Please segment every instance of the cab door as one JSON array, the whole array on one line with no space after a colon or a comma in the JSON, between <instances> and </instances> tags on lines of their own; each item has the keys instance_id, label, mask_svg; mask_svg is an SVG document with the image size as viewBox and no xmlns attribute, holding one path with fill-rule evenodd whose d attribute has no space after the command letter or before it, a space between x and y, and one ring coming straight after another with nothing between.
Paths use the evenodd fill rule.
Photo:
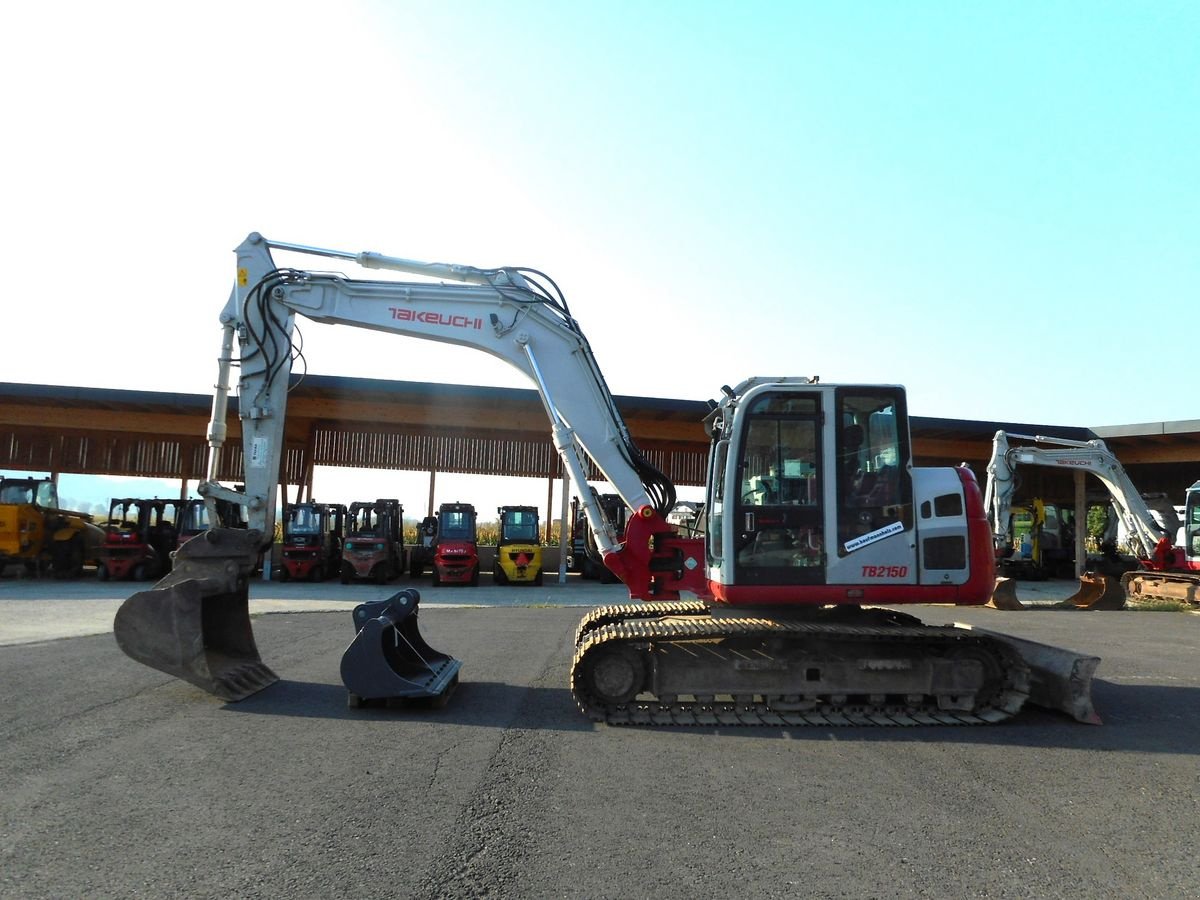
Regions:
<instances>
[{"instance_id":1,"label":"cab door","mask_svg":"<svg viewBox=\"0 0 1200 900\"><path fill-rule=\"evenodd\" d=\"M777 391L753 399L741 423L740 439L735 442L739 456L736 465L737 480L727 486L737 492L733 499L734 568L733 581L737 584L783 585L825 583L825 545L824 524L821 395L817 392Z\"/></svg>"}]
</instances>

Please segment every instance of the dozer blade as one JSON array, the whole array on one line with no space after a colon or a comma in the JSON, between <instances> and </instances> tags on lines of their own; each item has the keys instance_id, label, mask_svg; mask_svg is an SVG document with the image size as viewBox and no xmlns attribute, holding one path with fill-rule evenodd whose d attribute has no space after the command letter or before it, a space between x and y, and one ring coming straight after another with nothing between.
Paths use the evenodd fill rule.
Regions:
<instances>
[{"instance_id":1,"label":"dozer blade","mask_svg":"<svg viewBox=\"0 0 1200 900\"><path fill-rule=\"evenodd\" d=\"M1018 599L1016 588L1016 580L1006 577L996 577L994 589L990 599L985 605L992 608L1011 611L1022 610L1028 608Z\"/></svg>"},{"instance_id":2,"label":"dozer blade","mask_svg":"<svg viewBox=\"0 0 1200 900\"><path fill-rule=\"evenodd\" d=\"M1077 592L1062 602L1061 606L1093 610L1119 610L1124 608L1126 599L1125 590L1116 578L1096 572L1084 572L1080 577L1080 585Z\"/></svg>"},{"instance_id":3,"label":"dozer blade","mask_svg":"<svg viewBox=\"0 0 1200 900\"><path fill-rule=\"evenodd\" d=\"M255 644L248 609L248 576L257 563L261 533L242 529L213 529L185 543L175 554L174 570L149 589L132 595L119 607L114 622L114 635L121 650L136 661L179 678L228 701L239 701L279 680L261 660Z\"/></svg>"},{"instance_id":4,"label":"dozer blade","mask_svg":"<svg viewBox=\"0 0 1200 900\"><path fill-rule=\"evenodd\" d=\"M1029 703L1048 709L1065 713L1081 723L1103 724L1093 705L1091 693L1093 675L1100 661L1099 657L1082 655L1076 652L955 622L956 627L965 628L1005 643L1018 653L1030 668L1030 688Z\"/></svg>"},{"instance_id":5,"label":"dozer blade","mask_svg":"<svg viewBox=\"0 0 1200 900\"><path fill-rule=\"evenodd\" d=\"M361 604L352 611L357 634L343 655L340 668L342 680L349 693L350 706L356 706L366 700L419 699L446 700L457 684L461 662L430 647L420 635L417 619L419 592L408 588L387 599Z\"/></svg>"}]
</instances>

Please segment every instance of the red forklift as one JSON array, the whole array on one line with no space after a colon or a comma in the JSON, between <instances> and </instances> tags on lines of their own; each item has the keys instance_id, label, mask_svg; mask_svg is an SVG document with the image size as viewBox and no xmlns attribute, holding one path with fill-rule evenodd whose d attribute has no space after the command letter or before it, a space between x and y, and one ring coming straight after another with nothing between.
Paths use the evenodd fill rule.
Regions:
<instances>
[{"instance_id":1,"label":"red forklift","mask_svg":"<svg viewBox=\"0 0 1200 900\"><path fill-rule=\"evenodd\" d=\"M108 520L104 527L105 538L100 550L97 577L102 580L117 579L147 580L160 578L171 569L171 553L177 548L178 524L184 501L158 499L120 498L111 500Z\"/></svg>"},{"instance_id":2,"label":"red forklift","mask_svg":"<svg viewBox=\"0 0 1200 900\"><path fill-rule=\"evenodd\" d=\"M286 505L283 520L282 561L277 576L279 581L298 580L322 581L341 572L347 515L347 507L342 504L327 504L310 501L303 503Z\"/></svg>"},{"instance_id":3,"label":"red forklift","mask_svg":"<svg viewBox=\"0 0 1200 900\"><path fill-rule=\"evenodd\" d=\"M437 530L432 546L432 585L436 587L445 584L465 584L476 587L479 582L479 562L477 550L476 511L472 504L455 502L443 504L439 507Z\"/></svg>"},{"instance_id":4,"label":"red forklift","mask_svg":"<svg viewBox=\"0 0 1200 900\"><path fill-rule=\"evenodd\" d=\"M219 522L215 523L210 522L204 500L195 498L186 501L177 522L177 546L214 526L232 528L247 528L247 523L243 507L225 500L216 500Z\"/></svg>"},{"instance_id":5,"label":"red forklift","mask_svg":"<svg viewBox=\"0 0 1200 900\"><path fill-rule=\"evenodd\" d=\"M360 580L367 580L383 585L403 574L405 561L402 524L403 508L397 499L378 499L352 503L348 510L346 535L340 572L341 582L345 584Z\"/></svg>"}]
</instances>

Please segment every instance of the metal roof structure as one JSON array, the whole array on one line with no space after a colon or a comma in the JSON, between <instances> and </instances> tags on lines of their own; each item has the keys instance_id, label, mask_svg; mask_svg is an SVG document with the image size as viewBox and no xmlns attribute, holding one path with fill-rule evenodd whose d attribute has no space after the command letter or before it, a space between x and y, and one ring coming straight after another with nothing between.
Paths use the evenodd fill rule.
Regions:
<instances>
[{"instance_id":1,"label":"metal roof structure","mask_svg":"<svg viewBox=\"0 0 1200 900\"><path fill-rule=\"evenodd\" d=\"M562 474L540 399L534 390L309 375L292 390L287 410L285 484L311 486L314 465L556 478ZM207 457L206 433L212 398L204 395L0 382L0 469L191 479L204 477ZM1142 490L1165 491L1178 496L1200 476L1200 420L1095 428L1085 428L913 416L911 420L915 461L920 465L969 463L981 479L996 430L1079 440L1104 439ZM705 401L619 396L615 398L635 441L647 457L679 485L703 485L708 442L702 422L710 407ZM218 477L229 482L240 480L241 456L236 401L231 397L228 440ZM1071 492L1069 475L1045 470L1030 473L1030 484L1043 496Z\"/></svg>"}]
</instances>

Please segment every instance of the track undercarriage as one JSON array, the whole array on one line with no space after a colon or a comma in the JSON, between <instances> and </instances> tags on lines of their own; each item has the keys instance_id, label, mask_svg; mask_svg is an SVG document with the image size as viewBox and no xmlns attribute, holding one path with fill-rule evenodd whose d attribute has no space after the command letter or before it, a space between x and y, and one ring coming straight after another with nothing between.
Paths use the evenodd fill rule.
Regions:
<instances>
[{"instance_id":1,"label":"track undercarriage","mask_svg":"<svg viewBox=\"0 0 1200 900\"><path fill-rule=\"evenodd\" d=\"M1015 716L1032 694L1044 694L1044 682L1079 678L1081 658L1066 651L1030 645L1065 657L1055 659L1052 670L1066 663L1068 675L1054 674L1038 660L1030 662L1019 645L1001 636L957 626L926 626L913 617L886 609L828 608L755 615L686 601L597 608L579 624L571 682L577 704L591 719L612 724L691 725L907 725L996 723ZM1090 719L1052 703L1085 721L1095 720L1089 704L1092 661L1082 678Z\"/></svg>"},{"instance_id":2,"label":"track undercarriage","mask_svg":"<svg viewBox=\"0 0 1200 900\"><path fill-rule=\"evenodd\" d=\"M1128 605L1135 606L1158 602L1178 603L1200 610L1200 574L1187 572L1136 571L1127 573L1121 579Z\"/></svg>"}]
</instances>

